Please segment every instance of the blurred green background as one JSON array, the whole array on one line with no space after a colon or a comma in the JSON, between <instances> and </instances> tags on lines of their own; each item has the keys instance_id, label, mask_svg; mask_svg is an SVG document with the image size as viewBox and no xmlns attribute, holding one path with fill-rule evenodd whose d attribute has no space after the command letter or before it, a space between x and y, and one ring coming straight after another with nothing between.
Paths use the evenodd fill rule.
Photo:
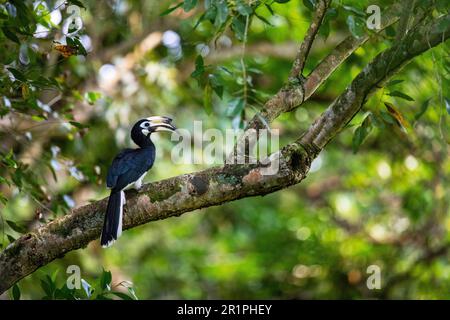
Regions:
<instances>
[{"instance_id":1,"label":"blurred green background","mask_svg":"<svg viewBox=\"0 0 450 320\"><path fill-rule=\"evenodd\" d=\"M262 197L254 197L148 224L125 232L112 248L105 250L96 241L49 264L18 283L22 299L37 299L45 296L42 280L54 274L52 281L59 287L65 285L68 265L80 265L82 277L90 284L98 282L104 269L112 272L112 285L129 280L139 299L236 299L269 298L356 299L366 298L425 299L450 299L450 269L448 252L450 237L449 156L449 42L416 58L393 79L403 80L377 92L341 134L331 142L314 162L307 179L299 185ZM33 22L32 35L21 33L8 23L20 18L18 1L0 2L2 31L0 59L3 67L0 112L2 217L0 239L3 248L21 233L68 213L71 208L109 196L104 183L107 169L118 150L131 146L129 131L135 120L152 115L172 115L177 127L192 130L194 120L203 120L203 128L241 128L285 82L298 46L308 27L314 1L228 1L225 20L217 21L223 4L217 1L214 16L204 18L210 1L186 1L170 13L163 12L179 2L134 0L82 1L80 40L87 53L64 58L55 49L52 41L66 42L61 31L70 14L58 1L25 1ZM280 146L297 138L342 91L372 58L395 41L394 27L373 37L352 55L302 107L277 119L271 126L281 131ZM364 31L361 15L372 1L333 1L332 10L314 45L306 67L306 74L346 36ZM203 169L203 165L174 165L169 157L173 142L164 134L154 138L159 156L146 178L147 182ZM358 151L354 152L354 131L368 114L385 116L385 122L374 126ZM369 290L366 284L370 264L381 268L381 289ZM403 115L406 124L404 130L389 116L383 102L389 102ZM201 55L208 77L191 77ZM24 79L11 80L5 68L11 66L24 74ZM437 9L427 14L435 16L449 5L437 0ZM393 1L378 1L383 15ZM412 99L387 94L394 91L402 92ZM349 15L357 19L357 25L349 28ZM211 101L205 101L205 92L212 89ZM8 33L17 32L19 43ZM45 76L50 84L44 82L39 76ZM11 291L0 298L10 298Z\"/></svg>"}]
</instances>

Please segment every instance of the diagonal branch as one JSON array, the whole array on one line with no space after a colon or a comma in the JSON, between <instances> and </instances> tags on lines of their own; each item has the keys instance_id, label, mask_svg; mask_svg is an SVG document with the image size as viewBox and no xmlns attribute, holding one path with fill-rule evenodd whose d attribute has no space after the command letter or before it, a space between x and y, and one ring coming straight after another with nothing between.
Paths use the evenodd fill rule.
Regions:
<instances>
[{"instance_id":1,"label":"diagonal branch","mask_svg":"<svg viewBox=\"0 0 450 320\"><path fill-rule=\"evenodd\" d=\"M264 167L260 164L250 164L227 166L209 169L195 173L183 175L146 185L141 192L127 192L127 212L124 217L124 229L129 229L150 221L172 217L197 209L216 205L243 198L271 193L298 183L306 177L311 162L320 151L346 124L360 109L370 94L377 89L405 64L416 56L448 39L450 35L450 25L443 23L450 19L449 14L426 25L419 26L406 35L402 41L378 55L355 79L352 83L314 123L304 135L295 142L288 145L271 157L273 163L278 160L279 169L275 174L263 175ZM85 247L91 241L97 239L100 234L107 198L76 209L69 214L53 221L32 232L24 235L8 246L0 255L0 294L12 286L15 282L70 251ZM444 32L440 29L445 25Z\"/></svg>"},{"instance_id":2,"label":"diagonal branch","mask_svg":"<svg viewBox=\"0 0 450 320\"><path fill-rule=\"evenodd\" d=\"M333 51L321 61L302 83L296 85L288 84L283 87L271 98L265 104L263 110L256 114L249 122L244 133L239 139L232 153L227 160L227 164L236 158L238 164L242 162L247 150L252 150L258 138L258 134L254 135L250 129L255 129L257 133L264 128L281 114L294 110L303 104L306 100L310 98L314 93L329 77L350 55L370 38L370 35L367 33L358 38L350 36L337 45ZM378 32L380 32L397 21L399 13L402 7L401 3L397 3L387 9L385 14L382 17L381 25ZM295 67L295 62L293 68Z\"/></svg>"},{"instance_id":3,"label":"diagonal branch","mask_svg":"<svg viewBox=\"0 0 450 320\"><path fill-rule=\"evenodd\" d=\"M247 129L260 129L265 127L267 123L271 123L276 118L283 113L292 111L303 104L306 100L310 98L315 92L329 77L352 53L366 42L370 38L370 34L367 33L358 38L349 36L336 46L334 50L320 62L306 78L303 84L304 90L299 89L298 86L291 87L287 86L282 88L270 99L266 103L262 111L253 117L247 125ZM401 6L400 4L396 4L386 9L386 13L382 14L381 28L376 32L380 32L397 21Z\"/></svg>"},{"instance_id":4,"label":"diagonal branch","mask_svg":"<svg viewBox=\"0 0 450 320\"><path fill-rule=\"evenodd\" d=\"M331 2L331 0L319 0L316 6L312 20L304 39L299 49L291 70L289 78L297 78L301 76L307 59L311 48L316 36L319 29L323 21L324 17Z\"/></svg>"}]
</instances>

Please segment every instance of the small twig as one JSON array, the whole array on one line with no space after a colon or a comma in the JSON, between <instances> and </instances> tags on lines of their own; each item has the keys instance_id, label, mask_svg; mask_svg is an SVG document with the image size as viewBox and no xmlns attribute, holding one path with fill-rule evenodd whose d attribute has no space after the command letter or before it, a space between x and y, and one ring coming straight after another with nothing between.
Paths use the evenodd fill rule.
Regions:
<instances>
[{"instance_id":1,"label":"small twig","mask_svg":"<svg viewBox=\"0 0 450 320\"><path fill-rule=\"evenodd\" d=\"M312 21L308 29L304 39L299 49L291 70L289 78L295 78L300 77L302 73L311 48L320 27L322 23L327 10L330 4L331 0L322 0L317 3L316 11L315 9Z\"/></svg>"},{"instance_id":2,"label":"small twig","mask_svg":"<svg viewBox=\"0 0 450 320\"><path fill-rule=\"evenodd\" d=\"M247 14L246 19L242 49L240 63L241 63L243 82L243 89L244 107L242 110L241 116L243 122L245 119L245 107L247 104L248 97L247 78L247 72L245 63L244 58L245 56L247 39L249 23L249 17Z\"/></svg>"}]
</instances>

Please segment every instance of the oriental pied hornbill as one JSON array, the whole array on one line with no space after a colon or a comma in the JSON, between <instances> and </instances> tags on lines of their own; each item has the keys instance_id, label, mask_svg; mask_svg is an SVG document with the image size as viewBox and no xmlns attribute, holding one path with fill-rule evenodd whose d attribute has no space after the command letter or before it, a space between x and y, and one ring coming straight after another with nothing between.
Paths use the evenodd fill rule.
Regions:
<instances>
[{"instance_id":1,"label":"oriental pied hornbill","mask_svg":"<svg viewBox=\"0 0 450 320\"><path fill-rule=\"evenodd\" d=\"M111 191L107 206L101 238L101 245L104 247L110 247L120 235L122 230L123 207L125 203L125 196L124 189L133 186L137 189L141 188L143 179L147 172L153 165L155 158L155 147L150 137L152 133L160 131L175 131L176 129L172 123L172 119L168 117L153 116L148 118L142 119L135 123L131 131L131 139L140 147L135 149L126 149L120 152L114 159L108 171L106 182Z\"/></svg>"}]
</instances>

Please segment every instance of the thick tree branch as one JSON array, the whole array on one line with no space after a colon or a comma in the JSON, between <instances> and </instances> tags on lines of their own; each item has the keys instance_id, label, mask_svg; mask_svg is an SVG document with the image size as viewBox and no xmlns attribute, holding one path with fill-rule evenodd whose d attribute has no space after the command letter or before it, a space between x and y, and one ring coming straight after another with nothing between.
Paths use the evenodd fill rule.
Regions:
<instances>
[{"instance_id":1,"label":"thick tree branch","mask_svg":"<svg viewBox=\"0 0 450 320\"><path fill-rule=\"evenodd\" d=\"M270 99L265 104L263 110L252 118L247 125L247 129L257 129L264 128L267 123L270 123L282 113L289 112L302 105L305 101L311 97L314 93L329 77L350 55L370 38L370 34L367 33L359 38L349 36L336 46L334 50L320 62L306 78L303 84L304 90L300 89L299 86L286 86L282 88ZM397 21L401 6L400 4L396 4L386 9L382 16L381 27L377 32L380 32Z\"/></svg>"},{"instance_id":2,"label":"thick tree branch","mask_svg":"<svg viewBox=\"0 0 450 320\"><path fill-rule=\"evenodd\" d=\"M183 175L146 185L141 192L127 192L127 211L124 217L124 230L152 221L179 215L197 209L216 205L250 196L264 195L298 183L303 180L309 169L311 162L318 153L346 124L359 110L370 93L375 90L412 58L448 39L450 32L450 27L447 23L443 34L441 29L444 21L450 19L448 15L426 25L420 26L411 31L401 42L377 56L355 79L342 95L322 114L299 140L283 148L271 158L279 161L279 171L275 174L263 176L264 166L255 164L235 165L209 169L196 173ZM107 198L94 203L75 209L69 214L53 221L32 232L24 235L8 246L0 255L0 294L20 279L68 252L84 247L100 235Z\"/></svg>"},{"instance_id":3,"label":"thick tree branch","mask_svg":"<svg viewBox=\"0 0 450 320\"><path fill-rule=\"evenodd\" d=\"M233 153L229 157L229 159L235 159L240 162L243 161L239 158L245 156L247 150L252 150L259 136L251 134L250 129L255 129L259 134L259 130L264 128L281 114L287 112L294 110L303 104L306 100L310 98L314 93L329 77L352 53L369 39L370 35L367 33L361 37L357 38L349 36L336 46L334 50L319 63L303 82L296 85L289 83L281 88L274 96L265 103L263 110L255 115L249 122L243 135L239 139ZM383 15L379 32L383 30L397 21L399 13L402 7L400 3L389 7ZM292 73L296 65L294 62L291 72Z\"/></svg>"},{"instance_id":4,"label":"thick tree branch","mask_svg":"<svg viewBox=\"0 0 450 320\"><path fill-rule=\"evenodd\" d=\"M312 144L321 149L348 123L359 110L372 92L383 85L385 81L398 71L413 58L434 46L448 39L450 35L448 20L450 16L446 15L428 24L423 24L418 26L405 36L403 40L376 56L372 62L364 68L360 74L354 79L350 85L314 123L302 138L302 141ZM446 30L442 31L442 25L446 25Z\"/></svg>"}]
</instances>

